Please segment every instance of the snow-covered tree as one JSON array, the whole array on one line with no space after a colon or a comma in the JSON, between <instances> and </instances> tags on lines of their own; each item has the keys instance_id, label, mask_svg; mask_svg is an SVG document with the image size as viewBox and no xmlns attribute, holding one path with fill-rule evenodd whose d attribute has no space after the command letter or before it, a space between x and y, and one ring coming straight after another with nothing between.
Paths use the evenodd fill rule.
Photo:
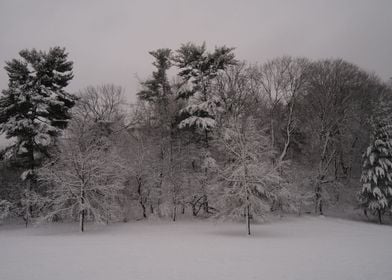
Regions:
<instances>
[{"instance_id":1,"label":"snow-covered tree","mask_svg":"<svg viewBox=\"0 0 392 280\"><path fill-rule=\"evenodd\" d=\"M9 78L8 89L3 90L0 99L0 133L5 133L7 138L15 138L14 150L17 157L22 159L25 169L21 179L27 182L27 195L25 209L25 220L27 225L31 215L31 206L28 202L29 192L36 188L36 174L35 170L41 158L49 154L48 149L53 144L55 137L66 127L70 117L69 110L74 106L76 97L68 93L64 89L73 77L72 70L73 63L69 61L64 48L55 47L46 52L33 50L22 50L19 54L22 59L14 59L6 63L5 69Z\"/></svg>"},{"instance_id":2,"label":"snow-covered tree","mask_svg":"<svg viewBox=\"0 0 392 280\"><path fill-rule=\"evenodd\" d=\"M152 73L152 77L142 82L141 83L141 89L137 94L140 102L138 107L141 109L138 115L137 127L138 127L140 138L150 138L149 155L157 157L153 164L147 164L143 163L143 171L149 169L149 178L150 182L145 182L145 186L149 186L150 191L149 195L151 211L155 211L160 217L161 213L161 207L163 196L164 181L169 177L169 163L173 157L173 148L174 136L177 129L175 123L178 110L178 101L176 100L172 90L172 84L169 82L168 73L172 65L172 51L166 48L162 48L148 53L154 58L153 65L155 69ZM138 145L143 143L136 143Z\"/></svg>"},{"instance_id":3,"label":"snow-covered tree","mask_svg":"<svg viewBox=\"0 0 392 280\"><path fill-rule=\"evenodd\" d=\"M391 212L392 202L392 133L391 108L381 98L379 109L372 120L373 132L370 144L363 155L363 164L361 180L362 184L362 188L358 196L360 204L364 209L366 214L368 209L369 211L377 214L380 225L382 222L382 215L387 212Z\"/></svg>"},{"instance_id":4,"label":"snow-covered tree","mask_svg":"<svg viewBox=\"0 0 392 280\"><path fill-rule=\"evenodd\" d=\"M154 57L155 61L153 63L157 70L152 72L152 78L148 79L141 83L143 89L137 93L138 97L142 100L152 103L162 105L168 105L168 97L171 93L171 87L169 82L167 73L171 66L171 49L159 49L148 53Z\"/></svg>"},{"instance_id":5,"label":"snow-covered tree","mask_svg":"<svg viewBox=\"0 0 392 280\"><path fill-rule=\"evenodd\" d=\"M0 200L0 223L6 218L10 215L12 206L12 205L13 204L6 200Z\"/></svg>"},{"instance_id":6,"label":"snow-covered tree","mask_svg":"<svg viewBox=\"0 0 392 280\"><path fill-rule=\"evenodd\" d=\"M251 216L263 214L270 209L269 203L275 196L279 187L280 177L278 171L279 166L272 164L273 150L267 135L256 128L254 120L250 117L232 121L232 125L223 131L222 140L222 144L228 157L227 163L222 172L223 180L222 186L221 203L222 203L220 215L229 216L246 216L247 233L250 234L250 222Z\"/></svg>"},{"instance_id":7,"label":"snow-covered tree","mask_svg":"<svg viewBox=\"0 0 392 280\"><path fill-rule=\"evenodd\" d=\"M120 190L124 187L124 179L125 177L123 161L114 148L109 145L91 145L87 147L80 147L79 142L72 139L66 139L60 146L60 152L58 156L41 168L39 172L39 179L42 184L47 186L43 220L51 220L59 218L70 218L79 219L80 225L80 230L83 232L85 228L85 221L91 221L101 223L120 219L121 212L119 201Z\"/></svg>"},{"instance_id":8,"label":"snow-covered tree","mask_svg":"<svg viewBox=\"0 0 392 280\"><path fill-rule=\"evenodd\" d=\"M236 63L233 52L233 48L229 48L225 46L215 48L214 53L207 52L205 43L199 46L192 43L183 44L177 51L173 59L174 63L180 70L179 75L182 79L184 84L179 92L179 96L188 100L188 105L181 111L182 119L179 125L180 128L190 127L201 130L206 136L206 141L208 141L208 132L216 126L216 116L219 105L219 98L211 93L210 89L211 85L219 72Z\"/></svg>"},{"instance_id":9,"label":"snow-covered tree","mask_svg":"<svg viewBox=\"0 0 392 280\"><path fill-rule=\"evenodd\" d=\"M193 216L197 216L200 212L200 210L203 210L203 213L208 215L216 213L217 209L213 206L215 200L209 201L209 197L213 197L214 193L213 189L216 187L219 168L218 164L215 159L210 152L205 149L200 149L196 151L197 155L196 161L193 162L192 174L189 178L193 185L189 190L187 195L188 197L187 202L191 207Z\"/></svg>"}]
</instances>

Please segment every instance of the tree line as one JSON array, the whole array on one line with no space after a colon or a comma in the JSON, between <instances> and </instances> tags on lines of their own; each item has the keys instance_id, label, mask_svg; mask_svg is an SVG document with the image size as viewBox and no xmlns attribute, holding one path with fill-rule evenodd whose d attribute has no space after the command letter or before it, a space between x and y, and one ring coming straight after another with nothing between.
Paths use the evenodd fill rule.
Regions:
<instances>
[{"instance_id":1,"label":"tree line","mask_svg":"<svg viewBox=\"0 0 392 280\"><path fill-rule=\"evenodd\" d=\"M357 66L342 59L311 60L306 58L285 56L272 59L262 64L245 62L236 59L233 48L223 46L208 50L205 44L185 43L175 50L164 48L149 52L153 60L152 75L141 82L136 104L129 105L125 101L124 90L119 86L110 84L86 87L74 95L65 90L73 78L73 66L64 48L54 47L48 51L22 50L19 58L6 62L5 69L9 78L8 88L3 90L0 99L0 131L13 141L0 155L0 220L10 216L23 218L27 226L32 222L75 220L80 222L80 229L84 231L86 222L106 222L146 218L150 216L169 217L175 221L180 214L204 217L240 218L245 220L250 235L250 222L271 213L279 214L312 212L321 215L328 211L362 208L366 215L376 215L381 223L382 216L391 212L392 193L391 99L392 85Z\"/></svg>"}]
</instances>

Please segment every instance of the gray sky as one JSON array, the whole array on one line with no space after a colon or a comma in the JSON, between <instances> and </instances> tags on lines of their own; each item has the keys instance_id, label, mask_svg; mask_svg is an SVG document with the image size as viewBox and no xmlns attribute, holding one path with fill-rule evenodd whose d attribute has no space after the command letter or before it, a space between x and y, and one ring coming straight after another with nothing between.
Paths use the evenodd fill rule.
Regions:
<instances>
[{"instance_id":1,"label":"gray sky","mask_svg":"<svg viewBox=\"0 0 392 280\"><path fill-rule=\"evenodd\" d=\"M105 83L112 83L123 86L129 99L134 100L138 85L137 77L144 79L152 72L151 59L147 51L164 47L175 49L182 43L190 41L197 43L206 42L209 48L222 44L235 47L237 58L255 62L261 62L274 57L283 55L304 56L311 58L322 58L341 57L379 75L385 80L392 76L392 1L388 0L362 1L358 0L296 1L204 0L191 1L183 0L129 1L37 0L0 0L0 90L7 87L7 77L4 69L4 61L17 57L20 50L26 48L35 48L44 50L57 45L66 47L70 59L74 61L74 78L69 87L69 91L74 92L89 85L99 85Z\"/></svg>"}]
</instances>

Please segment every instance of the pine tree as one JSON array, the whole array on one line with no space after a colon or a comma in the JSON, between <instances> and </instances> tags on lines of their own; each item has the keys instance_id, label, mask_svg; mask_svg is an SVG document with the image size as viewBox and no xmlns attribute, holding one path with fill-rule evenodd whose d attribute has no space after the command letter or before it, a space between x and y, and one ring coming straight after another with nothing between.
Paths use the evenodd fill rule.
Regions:
<instances>
[{"instance_id":1,"label":"pine tree","mask_svg":"<svg viewBox=\"0 0 392 280\"><path fill-rule=\"evenodd\" d=\"M16 142L13 147L15 153L23 162L25 169L21 179L29 183L26 192L25 220L27 225L31 215L31 206L29 202L30 193L36 188L37 181L35 169L43 156L47 156L56 136L66 127L70 116L69 110L74 106L76 97L63 90L73 77L72 70L73 63L69 61L64 48L55 47L46 52L33 50L22 50L19 54L22 59L14 59L6 63L5 69L9 78L8 89L2 91L0 99L0 133L5 133L7 138L15 138Z\"/></svg>"},{"instance_id":2,"label":"pine tree","mask_svg":"<svg viewBox=\"0 0 392 280\"><path fill-rule=\"evenodd\" d=\"M160 216L160 206L162 198L162 191L164 180L168 173L165 167L171 164L173 156L173 143L176 130L176 117L178 110L178 103L175 97L172 93L172 87L168 78L168 72L172 65L172 50L164 48L149 52L150 55L154 57L153 65L156 69L152 73L152 77L141 83L142 90L137 93L140 101L148 103L146 105L151 115L146 124L139 124L141 127L145 125L153 129L157 138L157 143L159 143L158 154L158 158L156 172L156 181L155 194L157 197L157 212ZM151 204L151 209L154 207Z\"/></svg>"},{"instance_id":3,"label":"pine tree","mask_svg":"<svg viewBox=\"0 0 392 280\"><path fill-rule=\"evenodd\" d=\"M188 106L182 110L182 120L179 125L180 128L188 127L201 130L206 136L206 141L208 141L208 132L216 126L216 116L219 105L219 99L211 93L211 85L220 71L225 70L228 66L236 64L236 60L234 59L233 48L229 48L225 46L221 47L216 47L213 53L207 52L205 43L199 46L192 43L188 43L181 46L177 53L173 58L174 63L180 70L179 75L182 79L184 84L179 93L179 97L188 100Z\"/></svg>"},{"instance_id":4,"label":"pine tree","mask_svg":"<svg viewBox=\"0 0 392 280\"><path fill-rule=\"evenodd\" d=\"M381 101L381 105L378 113L372 121L373 131L371 142L363 156L363 164L361 180L362 184L362 188L358 195L358 199L366 214L368 209L369 210L378 216L379 223L382 224L382 215L391 210L392 202L392 127L391 123L388 119L390 111L383 101Z\"/></svg>"},{"instance_id":5,"label":"pine tree","mask_svg":"<svg viewBox=\"0 0 392 280\"><path fill-rule=\"evenodd\" d=\"M157 50L149 52L150 55L153 56L155 60L152 64L156 67L156 71L153 71L152 78L145 81L141 83L142 87L141 91L137 93L138 97L142 100L152 103L163 105L168 105L168 97L171 93L171 90L167 75L167 71L171 68L171 49L157 49Z\"/></svg>"},{"instance_id":6,"label":"pine tree","mask_svg":"<svg viewBox=\"0 0 392 280\"><path fill-rule=\"evenodd\" d=\"M225 46L215 48L214 52L208 52L205 43L198 45L189 42L181 46L173 57L173 63L179 70L178 76L181 78L181 85L178 91L178 99L183 100L186 105L179 113L178 120L178 127L184 131L189 130L193 133L193 142L200 142L203 146L203 151L199 154L204 155L208 154L209 144L212 130L217 126L217 117L219 113L221 102L219 97L212 89L217 75L232 65L237 64L234 58L233 49ZM204 212L210 213L210 209L207 189L208 181L203 170L198 170L200 182L202 192L196 192L194 198L191 203L194 210L195 203L201 202Z\"/></svg>"}]
</instances>

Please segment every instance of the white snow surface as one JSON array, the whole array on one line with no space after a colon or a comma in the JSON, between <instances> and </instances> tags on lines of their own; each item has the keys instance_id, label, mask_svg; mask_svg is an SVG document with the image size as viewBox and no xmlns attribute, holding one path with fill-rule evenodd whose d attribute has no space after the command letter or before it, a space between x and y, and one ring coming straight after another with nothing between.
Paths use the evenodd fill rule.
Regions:
<instances>
[{"instance_id":1,"label":"white snow surface","mask_svg":"<svg viewBox=\"0 0 392 280\"><path fill-rule=\"evenodd\" d=\"M249 237L245 235L245 225L241 224L204 221L180 221L175 223L166 221L136 222L106 226L88 226L86 233L78 233L76 224L55 224L25 229L20 226L0 226L0 280L46 280L59 279L76 280L80 279L87 280L157 279L184 280L201 279L205 280L284 279L312 280L325 279L341 280L346 279L384 279L392 279L392 227L367 223L320 217L303 217L301 218L286 218L280 221L253 226L253 235Z\"/></svg>"}]
</instances>

